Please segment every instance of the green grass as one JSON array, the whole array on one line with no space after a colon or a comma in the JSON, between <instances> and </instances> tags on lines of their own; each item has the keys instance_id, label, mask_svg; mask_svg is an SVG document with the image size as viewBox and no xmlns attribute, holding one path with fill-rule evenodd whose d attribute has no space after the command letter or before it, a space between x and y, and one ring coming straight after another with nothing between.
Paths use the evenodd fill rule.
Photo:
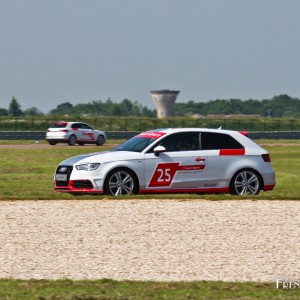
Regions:
<instances>
[{"instance_id":1,"label":"green grass","mask_svg":"<svg viewBox=\"0 0 300 300\"><path fill-rule=\"evenodd\" d=\"M60 300L64 299L75 300L149 300L161 299L168 300L181 300L188 299L192 300L209 299L238 299L242 300L257 299L299 299L300 295L300 289L276 289L275 283L253 283L249 282L243 283L221 282L207 282L203 281L197 282L149 282L127 281L117 281L105 279L92 281L82 281L60 280L53 281L43 280L29 280L25 281L19 280L5 280L0 280L0 299L13 300Z\"/></svg>"},{"instance_id":2,"label":"green grass","mask_svg":"<svg viewBox=\"0 0 300 300\"><path fill-rule=\"evenodd\" d=\"M0 200L21 200L29 199L36 200L59 199L82 199L82 196L78 196L62 193L57 193L53 191L53 177L56 166L62 161L70 157L84 153L100 151L104 151L112 148L111 146L91 147L84 147L54 146L50 148L20 148L0 149ZM265 192L261 192L259 196L252 196L249 198L258 199L300 200L299 170L300 164L300 141L267 141L263 140L258 142L271 153L273 167L276 173L276 179L277 183L274 191ZM184 198L197 199L224 200L233 199L232 195L197 195L168 194L164 195L142 195L143 199L155 198L162 199L180 199ZM103 195L84 195L84 199L92 199L115 198ZM126 198L134 199L141 198L141 196L135 195ZM239 199L235 196L234 199Z\"/></svg>"},{"instance_id":3,"label":"green grass","mask_svg":"<svg viewBox=\"0 0 300 300\"><path fill-rule=\"evenodd\" d=\"M275 283L231 282L153 282L131 281L117 281L106 279L90 281L56 280L24 280L0 279L0 300L60 300L64 299L71 300L104 300L169 299L175 300L192 299L238 299L242 300L257 299L300 299L300 289L276 289ZM56 146L49 149L30 149L26 148L0 149L0 200L53 199L83 199L82 197L53 192L53 174L58 163L69 157L88 152L102 151L112 148L107 146L99 147L62 147ZM270 152L277 179L277 184L274 191L260 194L249 198L260 199L300 200L299 170L300 164L300 141L296 140L290 141L282 140L278 141L261 140L256 141ZM152 198L161 199L200 199L221 200L240 199L229 195L143 195L142 199ZM120 199L116 197L99 196L84 196L84 199ZM131 196L126 199L141 198L141 196ZM25 145L31 143L27 141L21 141ZM1 144L11 144L10 142L1 142ZM20 144L19 140L12 144ZM109 143L117 143L117 141L109 141Z\"/></svg>"},{"instance_id":4,"label":"green grass","mask_svg":"<svg viewBox=\"0 0 300 300\"><path fill-rule=\"evenodd\" d=\"M276 180L277 182L275 190L270 193L271 196L280 199L296 199L300 200L299 170L300 164L300 146L276 146L272 147L268 147L268 150L271 154L272 161L274 169L276 173Z\"/></svg>"},{"instance_id":5,"label":"green grass","mask_svg":"<svg viewBox=\"0 0 300 300\"><path fill-rule=\"evenodd\" d=\"M103 151L113 148L111 146L93 147L84 147L54 146L48 149L40 148L31 149L29 148L0 149L0 200L24 200L28 199L35 200L60 199L82 199L82 196L76 196L63 193L58 193L53 191L53 177L56 166L62 161L72 156L90 152ZM300 163L300 143L298 140L294 141L272 141L263 140L257 142L270 152L272 160L273 167L276 173L276 186L273 191L265 192L261 192L259 196L252 196L249 198L258 199L263 199L300 200L300 187L298 178ZM168 195L155 195L156 198L163 199L167 198L170 199L200 199L219 200L238 199L229 195L190 195L184 194ZM85 195L84 199L100 199L107 198L112 199L115 197L110 197L103 195ZM153 198L153 195L142 195L143 199ZM134 195L126 198L134 199L139 198L142 196Z\"/></svg>"}]
</instances>

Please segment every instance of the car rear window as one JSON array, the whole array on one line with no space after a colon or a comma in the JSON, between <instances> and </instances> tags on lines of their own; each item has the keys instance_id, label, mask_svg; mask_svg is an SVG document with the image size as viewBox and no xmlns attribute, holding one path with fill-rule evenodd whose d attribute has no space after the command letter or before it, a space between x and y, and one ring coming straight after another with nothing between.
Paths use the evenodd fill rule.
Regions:
<instances>
[{"instance_id":1,"label":"car rear window","mask_svg":"<svg viewBox=\"0 0 300 300\"><path fill-rule=\"evenodd\" d=\"M204 150L208 150L229 149L243 149L244 147L236 140L231 136L226 134L216 133L211 132L201 133L202 137L202 149Z\"/></svg>"},{"instance_id":2,"label":"car rear window","mask_svg":"<svg viewBox=\"0 0 300 300\"><path fill-rule=\"evenodd\" d=\"M68 123L66 122L56 122L58 123L54 123L54 124L49 127L51 128L65 128L66 127Z\"/></svg>"}]
</instances>

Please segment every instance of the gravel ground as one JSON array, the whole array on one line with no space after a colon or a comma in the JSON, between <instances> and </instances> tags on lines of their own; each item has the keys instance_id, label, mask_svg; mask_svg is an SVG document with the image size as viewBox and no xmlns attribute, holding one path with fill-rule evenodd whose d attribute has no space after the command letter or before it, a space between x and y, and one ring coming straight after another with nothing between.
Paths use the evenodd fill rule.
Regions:
<instances>
[{"instance_id":1,"label":"gravel ground","mask_svg":"<svg viewBox=\"0 0 300 300\"><path fill-rule=\"evenodd\" d=\"M57 279L61 278L80 279L98 279L102 278L140 280L173 281L183 280L264 281L274 282L278 279L290 279L295 281L300 279L300 201L265 201L237 200L227 201L183 200L91 200L69 201L0 201L0 222L1 226L0 237L0 278L41 279Z\"/></svg>"}]
</instances>

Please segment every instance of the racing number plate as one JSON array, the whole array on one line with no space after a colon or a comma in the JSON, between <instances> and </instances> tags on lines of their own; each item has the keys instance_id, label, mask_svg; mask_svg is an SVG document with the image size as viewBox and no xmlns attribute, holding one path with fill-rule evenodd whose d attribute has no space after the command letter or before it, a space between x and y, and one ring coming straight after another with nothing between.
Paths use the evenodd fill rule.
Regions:
<instances>
[{"instance_id":1,"label":"racing number plate","mask_svg":"<svg viewBox=\"0 0 300 300\"><path fill-rule=\"evenodd\" d=\"M56 181L67 181L67 174L56 174L55 177Z\"/></svg>"}]
</instances>

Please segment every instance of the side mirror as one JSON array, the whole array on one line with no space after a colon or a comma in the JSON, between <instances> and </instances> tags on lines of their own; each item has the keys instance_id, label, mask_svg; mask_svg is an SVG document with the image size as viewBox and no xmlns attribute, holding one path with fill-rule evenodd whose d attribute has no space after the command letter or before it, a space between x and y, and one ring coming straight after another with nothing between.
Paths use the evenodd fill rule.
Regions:
<instances>
[{"instance_id":1,"label":"side mirror","mask_svg":"<svg viewBox=\"0 0 300 300\"><path fill-rule=\"evenodd\" d=\"M153 151L154 151L154 155L157 156L159 156L159 154L166 151L166 148L162 146L158 146L156 147L155 147Z\"/></svg>"}]
</instances>

